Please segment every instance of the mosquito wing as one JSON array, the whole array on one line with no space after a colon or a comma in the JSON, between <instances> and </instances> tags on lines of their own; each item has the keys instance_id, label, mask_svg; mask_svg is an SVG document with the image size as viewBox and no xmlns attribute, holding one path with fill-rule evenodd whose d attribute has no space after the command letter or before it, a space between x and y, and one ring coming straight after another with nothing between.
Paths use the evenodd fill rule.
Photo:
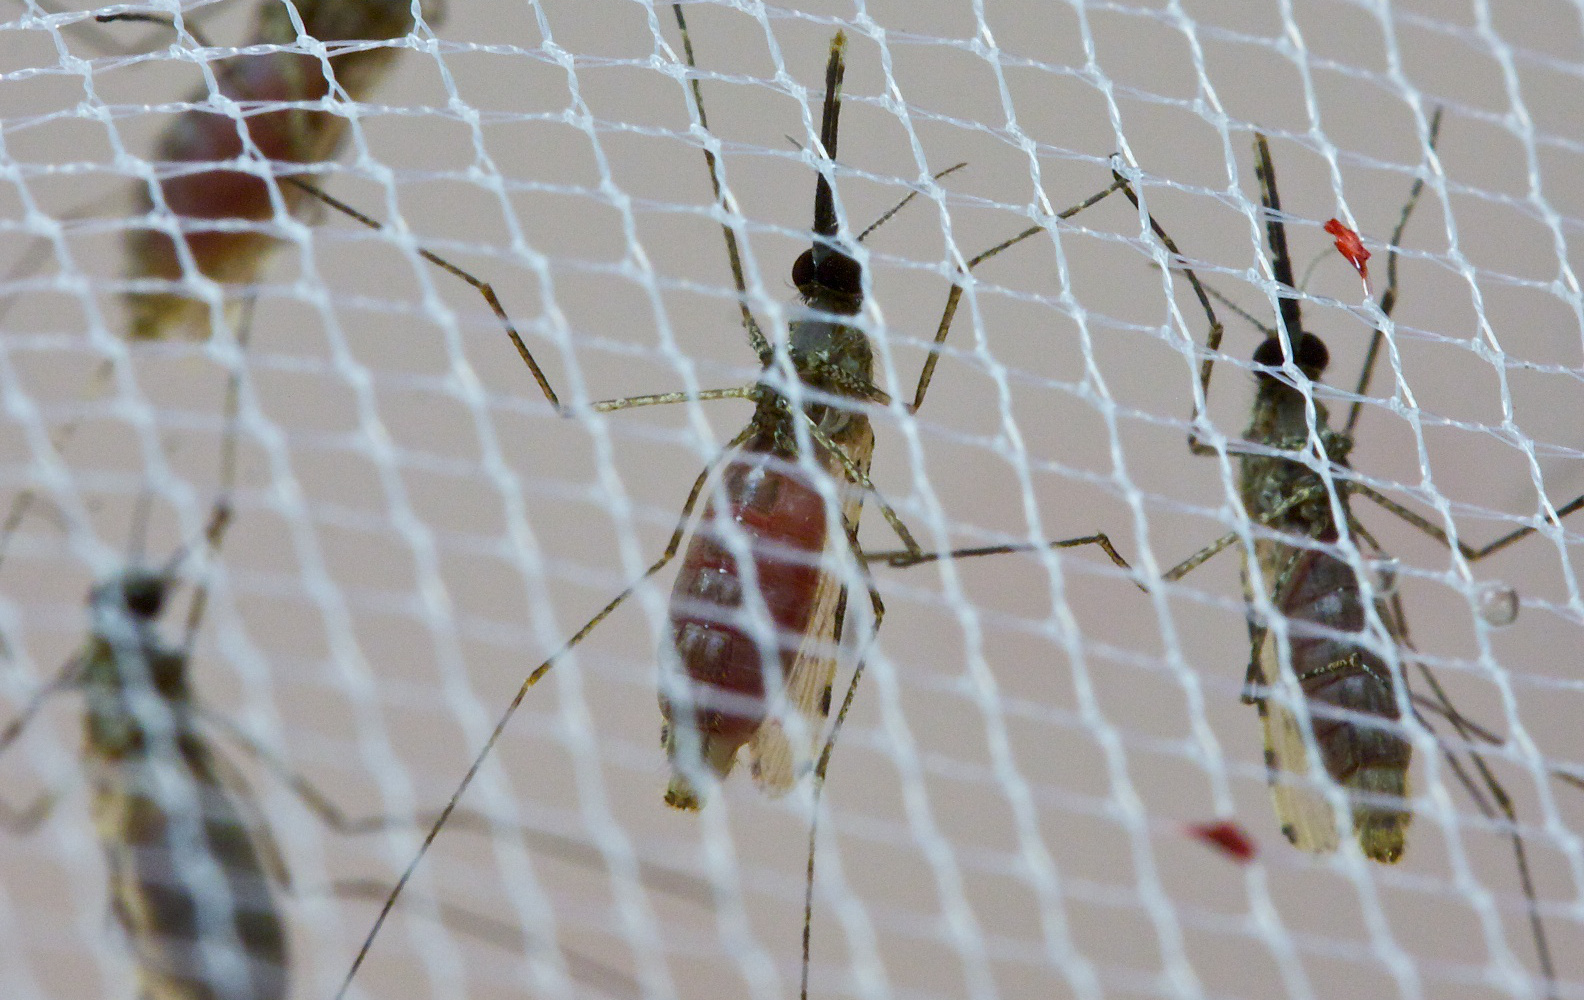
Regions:
<instances>
[{"instance_id":1,"label":"mosquito wing","mask_svg":"<svg viewBox=\"0 0 1584 1000\"><path fill-rule=\"evenodd\" d=\"M802 739L794 739L784 719L771 715L760 727L748 745L754 780L767 795L784 795L809 770L823 735L831 706L833 685L848 591L840 569L840 553L851 548L846 526L857 527L863 501L862 489L849 482L847 474L837 457L826 455L826 472L846 485L842 508L843 525L834 526L828 534L811 616L785 680L785 704L795 709L802 722ZM873 449L873 434L866 420L855 420L854 432L838 442L854 467L867 475Z\"/></svg>"},{"instance_id":2,"label":"mosquito wing","mask_svg":"<svg viewBox=\"0 0 1584 1000\"><path fill-rule=\"evenodd\" d=\"M1252 697L1259 711L1264 731L1264 757L1276 816L1284 835L1298 849L1312 853L1332 853L1339 847L1339 825L1335 810L1316 777L1305 738L1305 727L1288 702L1272 697L1273 693L1297 691L1298 685L1282 685L1283 672L1277 639L1267 628L1255 632L1249 676L1250 690L1245 697ZM1260 541L1256 546L1266 587L1274 587L1292 561L1302 553L1278 543ZM1281 608L1280 595L1271 594L1272 603Z\"/></svg>"}]
</instances>

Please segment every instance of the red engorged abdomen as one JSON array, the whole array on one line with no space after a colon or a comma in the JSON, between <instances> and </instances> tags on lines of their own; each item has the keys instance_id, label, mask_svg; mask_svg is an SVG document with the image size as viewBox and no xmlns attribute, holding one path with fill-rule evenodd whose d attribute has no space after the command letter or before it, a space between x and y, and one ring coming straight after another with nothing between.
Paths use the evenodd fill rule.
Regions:
<instances>
[{"instance_id":1,"label":"red engorged abdomen","mask_svg":"<svg viewBox=\"0 0 1584 1000\"><path fill-rule=\"evenodd\" d=\"M268 184L256 174L239 170L218 169L167 176L159 181L162 199L175 216L195 219L269 220L275 215ZM241 57L224 63L216 70L222 91L244 105L276 101L315 101L329 93L319 60L290 53ZM315 162L333 150L346 121L323 111L281 110L245 113L242 120L252 146L267 160L278 162ZM163 138L155 156L164 163L231 162L244 154L236 117L220 112L190 110L182 113ZM187 242L202 273L218 281L251 281L271 237L256 231L197 231L188 233ZM180 260L169 237L157 230L136 230L129 234L135 277L181 278ZM305 196L294 188L281 189L288 208L294 208Z\"/></svg>"},{"instance_id":2,"label":"red engorged abdomen","mask_svg":"<svg viewBox=\"0 0 1584 1000\"><path fill-rule=\"evenodd\" d=\"M691 715L710 759L729 761L766 718L766 672L779 684L792 663L812 613L827 536L826 503L795 464L750 450L731 459L722 476L722 489L729 502L726 517L741 530L753 556L754 580L775 637L765 648L756 639L749 608L743 606L744 580L722 529L715 502L711 499L686 553L673 592L670 608L673 641L684 677L671 678L672 685L686 683L689 712L679 698L662 690L661 707L669 726L683 725Z\"/></svg>"}]
</instances>

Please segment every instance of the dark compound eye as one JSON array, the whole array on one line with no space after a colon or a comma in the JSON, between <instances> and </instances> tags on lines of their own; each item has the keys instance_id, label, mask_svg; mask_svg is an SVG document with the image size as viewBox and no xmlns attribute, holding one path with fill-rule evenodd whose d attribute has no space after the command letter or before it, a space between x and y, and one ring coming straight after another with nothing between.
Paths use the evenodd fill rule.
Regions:
<instances>
[{"instance_id":1,"label":"dark compound eye","mask_svg":"<svg viewBox=\"0 0 1584 1000\"><path fill-rule=\"evenodd\" d=\"M1311 378L1317 379L1325 370L1329 363L1329 352L1323 341L1313 334L1303 333L1299 339L1294 356L1294 362L1299 369ZM1258 364L1274 368L1281 368L1286 358L1280 341L1273 337L1265 340L1255 352L1253 360Z\"/></svg>"},{"instance_id":2,"label":"dark compound eye","mask_svg":"<svg viewBox=\"0 0 1584 1000\"><path fill-rule=\"evenodd\" d=\"M862 269L858 262L842 254L836 253L826 258L818 268L818 282L820 286L844 295L857 296L861 294Z\"/></svg>"},{"instance_id":3,"label":"dark compound eye","mask_svg":"<svg viewBox=\"0 0 1584 1000\"><path fill-rule=\"evenodd\" d=\"M792 280L795 287L802 288L814 283L816 279L816 268L814 262L812 249L804 251L797 259L792 269Z\"/></svg>"},{"instance_id":4,"label":"dark compound eye","mask_svg":"<svg viewBox=\"0 0 1584 1000\"><path fill-rule=\"evenodd\" d=\"M139 574L130 577L124 582L122 597L127 611L135 616L147 619L153 619L158 617L162 608L166 589L163 581L155 576Z\"/></svg>"},{"instance_id":5,"label":"dark compound eye","mask_svg":"<svg viewBox=\"0 0 1584 1000\"><path fill-rule=\"evenodd\" d=\"M1317 377L1324 372L1329 363L1329 352L1323 341L1313 334L1305 333L1298 344L1296 355L1296 362L1300 369L1313 377Z\"/></svg>"},{"instance_id":6,"label":"dark compound eye","mask_svg":"<svg viewBox=\"0 0 1584 1000\"><path fill-rule=\"evenodd\" d=\"M1271 367L1280 367L1284 362L1284 353L1282 344L1277 338L1271 337L1262 342L1256 350L1253 356L1253 360L1256 364Z\"/></svg>"}]
</instances>

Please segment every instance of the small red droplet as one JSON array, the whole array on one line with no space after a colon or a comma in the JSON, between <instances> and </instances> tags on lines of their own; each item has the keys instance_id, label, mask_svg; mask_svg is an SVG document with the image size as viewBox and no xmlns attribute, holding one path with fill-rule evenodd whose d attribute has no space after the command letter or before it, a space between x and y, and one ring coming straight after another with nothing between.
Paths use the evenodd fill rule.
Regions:
<instances>
[{"instance_id":1,"label":"small red droplet","mask_svg":"<svg viewBox=\"0 0 1584 1000\"><path fill-rule=\"evenodd\" d=\"M1257 845L1249 835L1237 824L1231 821L1217 821L1209 823L1189 825L1186 829L1187 833L1223 853L1237 863L1246 864L1252 861L1257 853Z\"/></svg>"},{"instance_id":2,"label":"small red droplet","mask_svg":"<svg viewBox=\"0 0 1584 1000\"><path fill-rule=\"evenodd\" d=\"M1365 248L1357 233L1349 228L1336 218L1332 218L1324 226L1325 231L1334 237L1337 250L1352 264L1367 285L1369 280L1367 262L1372 254Z\"/></svg>"}]
</instances>

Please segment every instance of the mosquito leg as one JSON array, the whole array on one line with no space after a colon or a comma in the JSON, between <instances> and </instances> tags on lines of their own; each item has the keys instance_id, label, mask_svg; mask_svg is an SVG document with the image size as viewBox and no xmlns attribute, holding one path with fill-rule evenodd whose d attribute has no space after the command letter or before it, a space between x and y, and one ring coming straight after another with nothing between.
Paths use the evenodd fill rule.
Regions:
<instances>
[{"instance_id":1,"label":"mosquito leg","mask_svg":"<svg viewBox=\"0 0 1584 1000\"><path fill-rule=\"evenodd\" d=\"M1445 530L1366 485L1351 481L1348 485L1348 491L1362 495L1431 537L1450 549L1454 547ZM1478 549L1473 548L1460 540L1454 546L1467 562L1476 562L1537 531L1536 526L1527 526L1515 530ZM1553 523L1584 507L1584 495L1576 498L1557 510Z\"/></svg>"},{"instance_id":2,"label":"mosquito leg","mask_svg":"<svg viewBox=\"0 0 1584 1000\"><path fill-rule=\"evenodd\" d=\"M725 458L755 431L751 424L740 433L709 463L696 479L684 505L676 527L662 555L633 583L624 589L568 640L562 649L534 670L520 686L456 788L428 830L417 853L392 888L359 950L337 994L336 1000L343 998L369 953L374 941L398 899L441 830L458 809L458 803L469 787L530 690L561 659L635 592L640 585L665 567L679 552L688 522L708 479Z\"/></svg>"},{"instance_id":3,"label":"mosquito leg","mask_svg":"<svg viewBox=\"0 0 1584 1000\"><path fill-rule=\"evenodd\" d=\"M437 901L438 921L448 929L505 950L521 954L530 950L542 952L547 949L526 939L521 927L516 923L499 920L450 903ZM604 963L558 945L555 950L563 957L572 980L595 988L601 995L620 996L639 996L643 991L639 983L630 976ZM339 898L377 903L385 898L389 887L376 879L335 879L328 887L329 893Z\"/></svg>"},{"instance_id":4,"label":"mosquito leg","mask_svg":"<svg viewBox=\"0 0 1584 1000\"><path fill-rule=\"evenodd\" d=\"M1552 1000L1557 996L1555 968L1536 893L1525 844L1519 827L1516 811L1505 788L1490 769L1479 752L1472 748L1474 730L1465 725L1466 720L1453 706L1434 674L1421 661L1419 669L1435 693L1435 701L1430 703L1434 712L1447 720L1465 742L1464 750L1480 777L1480 782L1495 803L1493 808L1457 759L1452 749L1443 745L1440 750L1456 776L1486 818L1497 822L1496 813L1500 812L1511 841L1522 891L1527 902L1531 934L1542 976L1547 986L1547 997ZM1428 729L1424 719L1415 712L1418 721Z\"/></svg>"},{"instance_id":5,"label":"mosquito leg","mask_svg":"<svg viewBox=\"0 0 1584 1000\"><path fill-rule=\"evenodd\" d=\"M68 661L56 675L30 699L19 714L0 731L0 754L8 749L26 728L51 696L60 691L76 685L86 661L83 655L79 654Z\"/></svg>"},{"instance_id":6,"label":"mosquito leg","mask_svg":"<svg viewBox=\"0 0 1584 1000\"><path fill-rule=\"evenodd\" d=\"M107 55L122 56L136 55L147 51L149 45L122 41L119 35L98 27L94 22L82 21L72 25L75 33L81 34L95 50ZM97 15L95 21L102 23L117 21L141 21L158 24L168 28L172 27L171 19L148 14L125 13L118 15ZM190 34L204 47L212 47L199 32L195 23L198 19L198 11L189 11L184 14L184 21ZM33 0L34 4L46 14L59 14L68 12L65 8L46 0Z\"/></svg>"},{"instance_id":7,"label":"mosquito leg","mask_svg":"<svg viewBox=\"0 0 1584 1000\"><path fill-rule=\"evenodd\" d=\"M218 557L232 514L231 501L237 474L237 436L239 427L243 369L246 353L250 343L257 300L256 296L250 295L244 299L236 340L240 356L228 379L224 413L224 425L221 451L218 494L204 535L205 561ZM186 656L190 654L209 601L207 574L196 586L189 605L183 649Z\"/></svg>"},{"instance_id":8,"label":"mosquito leg","mask_svg":"<svg viewBox=\"0 0 1584 1000\"><path fill-rule=\"evenodd\" d=\"M1177 581L1244 537L1239 531L1233 531L1228 533L1187 558L1161 576L1164 581Z\"/></svg>"},{"instance_id":9,"label":"mosquito leg","mask_svg":"<svg viewBox=\"0 0 1584 1000\"><path fill-rule=\"evenodd\" d=\"M767 368L775 352L760 328L748 305L746 280L736 233L731 224L723 221L722 228L739 303L744 328L747 332L751 349ZM713 151L706 144L703 149L716 202L728 219L736 214L723 184L723 169ZM690 70L697 70L690 36L680 2L673 4L673 11L681 34L686 62ZM694 74L689 81L693 104L701 128L708 132L709 128L699 79Z\"/></svg>"},{"instance_id":10,"label":"mosquito leg","mask_svg":"<svg viewBox=\"0 0 1584 1000\"><path fill-rule=\"evenodd\" d=\"M1089 545L1100 547L1115 565L1130 574L1134 573L1133 568L1118 552L1105 533L1098 533L1089 536L1039 543L1020 543L960 549L943 552L913 552L898 550L867 553L866 558L871 564L882 563L894 568L907 568L929 562L1005 554L1038 552L1050 549L1073 548ZM1136 580L1135 585L1148 594L1148 588Z\"/></svg>"},{"instance_id":11,"label":"mosquito leg","mask_svg":"<svg viewBox=\"0 0 1584 1000\"><path fill-rule=\"evenodd\" d=\"M96 15L94 20L101 24L107 24L117 22L137 22L155 24L174 31L176 27L174 20L170 16L141 12L122 12ZM198 26L190 23L191 15L185 15L184 20L184 30L199 46L206 49L215 47Z\"/></svg>"},{"instance_id":12,"label":"mosquito leg","mask_svg":"<svg viewBox=\"0 0 1584 1000\"><path fill-rule=\"evenodd\" d=\"M13 536L39 499L38 490L29 487L15 497L4 521L0 526L0 563L4 560ZM79 398L79 404L86 403L101 395L114 370L113 362L106 360L99 365ZM80 429L82 421L80 417L73 419L50 436L50 449L58 453L68 446Z\"/></svg>"},{"instance_id":13,"label":"mosquito leg","mask_svg":"<svg viewBox=\"0 0 1584 1000\"><path fill-rule=\"evenodd\" d=\"M1398 271L1399 249L1407 224L1423 192L1424 180L1422 176L1416 178L1391 239L1387 255L1387 286L1378 302L1382 314L1389 317L1394 309L1398 291ZM1367 395L1374 368L1385 336L1379 328L1373 332L1355 391L1356 398L1351 406L1344 433L1351 438L1361 416L1363 399ZM1438 107L1433 114L1428 133L1428 148L1435 150L1444 108Z\"/></svg>"},{"instance_id":14,"label":"mosquito leg","mask_svg":"<svg viewBox=\"0 0 1584 1000\"><path fill-rule=\"evenodd\" d=\"M1187 278L1207 318L1209 325L1205 350L1206 354L1200 369L1200 399L1207 403L1215 353L1219 351L1225 328L1215 314L1210 295L1192 267L1184 263L1176 266ZM1202 404L1196 400L1188 441L1191 453L1198 456L1218 455L1217 449L1199 440L1196 431L1203 417ZM1171 255L1181 261L1187 261L1173 240L1152 214L1148 212L1147 219L1152 231ZM1119 174L1115 174L1123 193L1136 208L1143 211L1141 202L1133 187Z\"/></svg>"},{"instance_id":15,"label":"mosquito leg","mask_svg":"<svg viewBox=\"0 0 1584 1000\"><path fill-rule=\"evenodd\" d=\"M811 437L818 446L835 456L843 467L845 479L874 497L882 515L909 552L922 554L922 550L901 518L875 487L865 471L857 466L843 448L829 437L803 409L799 408L797 412L802 418Z\"/></svg>"},{"instance_id":16,"label":"mosquito leg","mask_svg":"<svg viewBox=\"0 0 1584 1000\"><path fill-rule=\"evenodd\" d=\"M950 290L934 340L921 372L914 399L907 410L914 414L921 406L928 389L963 293L963 285L954 282ZM964 272L971 271L980 264L1022 241L1046 231L1045 225L1031 227L1011 238L979 254L967 262ZM1117 190L1127 190L1127 182L1118 177L1110 186L1056 215L1054 219L1063 220L1071 217L1101 201Z\"/></svg>"},{"instance_id":17,"label":"mosquito leg","mask_svg":"<svg viewBox=\"0 0 1584 1000\"><path fill-rule=\"evenodd\" d=\"M432 825L439 813L421 813L413 817L376 816L353 818L328 795L270 749L236 725L231 719L195 703L194 707L206 723L222 731L226 738L293 792L310 812L330 829L343 836L361 836L388 830ZM638 860L637 871L646 887L708 908L714 900L713 889L707 881L665 866ZM586 842L531 828L513 827L533 851L590 868L603 867L604 855ZM447 823L476 833L495 834L507 827L481 813L460 807L453 811ZM254 802L240 774L232 768L227 768L226 780L239 788L238 801ZM277 880L289 889L290 883L282 863L270 866L279 869ZM262 822L255 824L256 834L268 829ZM381 886L378 899L383 900L388 889ZM280 855L270 842L275 858ZM225 759L216 753L216 761Z\"/></svg>"},{"instance_id":18,"label":"mosquito leg","mask_svg":"<svg viewBox=\"0 0 1584 1000\"><path fill-rule=\"evenodd\" d=\"M1443 705L1423 695L1412 693L1411 699L1415 707L1445 719L1461 730L1465 730L1480 741L1498 747L1506 746L1505 740L1449 705ZM1560 768L1548 767L1547 772L1551 777L1580 791L1584 791L1584 778Z\"/></svg>"},{"instance_id":19,"label":"mosquito leg","mask_svg":"<svg viewBox=\"0 0 1584 1000\"><path fill-rule=\"evenodd\" d=\"M564 415L570 412L563 406L544 372L535 359L501 303L491 284L480 279L446 259L419 246L415 251L423 259L465 282L480 293L498 320L546 398L557 411ZM279 181L293 186L335 210L376 231L387 231L389 227L297 176L282 176Z\"/></svg>"},{"instance_id":20,"label":"mosquito leg","mask_svg":"<svg viewBox=\"0 0 1584 1000\"><path fill-rule=\"evenodd\" d=\"M646 406L726 399L755 399L759 390L756 385L721 389L703 390L696 392L683 391L627 397L591 403L589 409L598 412L612 412Z\"/></svg>"},{"instance_id":21,"label":"mosquito leg","mask_svg":"<svg viewBox=\"0 0 1584 1000\"><path fill-rule=\"evenodd\" d=\"M843 516L842 523L850 551L857 563L869 596L874 622L862 647L851 679L814 768L811 815L805 896L805 921L802 939L803 952L800 999L808 1000L813 894L819 809L827 773L837 738L854 701L859 682L863 673L869 646L876 638L885 613L884 603L869 572L868 559L858 539L856 527ZM839 646L845 617L846 591L844 586L835 631L835 641Z\"/></svg>"},{"instance_id":22,"label":"mosquito leg","mask_svg":"<svg viewBox=\"0 0 1584 1000\"><path fill-rule=\"evenodd\" d=\"M1265 324L1250 312L1206 281L1202 286L1207 295L1231 311L1241 319L1257 329L1267 338L1273 338L1278 336L1276 329Z\"/></svg>"}]
</instances>

